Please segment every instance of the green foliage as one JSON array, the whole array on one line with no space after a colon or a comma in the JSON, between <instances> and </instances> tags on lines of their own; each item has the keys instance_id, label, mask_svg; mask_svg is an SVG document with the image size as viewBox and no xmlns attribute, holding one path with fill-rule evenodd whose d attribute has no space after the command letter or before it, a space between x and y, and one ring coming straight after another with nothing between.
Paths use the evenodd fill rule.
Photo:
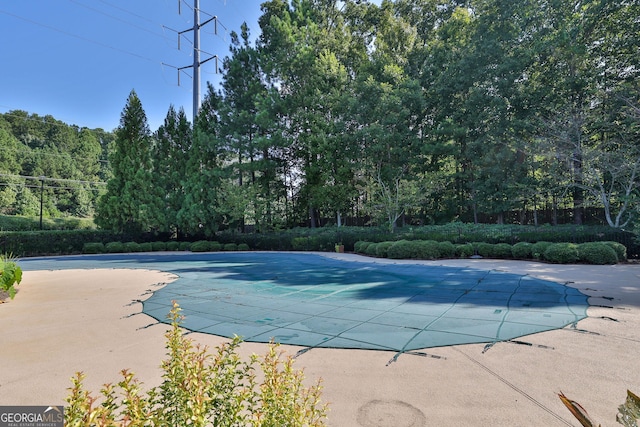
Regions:
<instances>
[{"instance_id":1,"label":"green foliage","mask_svg":"<svg viewBox=\"0 0 640 427\"><path fill-rule=\"evenodd\" d=\"M371 256L377 256L377 247L379 243L372 243L368 245L367 245L364 251L365 254Z\"/></svg>"},{"instance_id":2,"label":"green foliage","mask_svg":"<svg viewBox=\"0 0 640 427\"><path fill-rule=\"evenodd\" d=\"M512 257L516 259L531 259L533 256L532 252L533 250L533 245L528 242L519 242L512 246Z\"/></svg>"},{"instance_id":3,"label":"green foliage","mask_svg":"<svg viewBox=\"0 0 640 427\"><path fill-rule=\"evenodd\" d=\"M415 258L431 260L440 258L441 254L439 246L439 242L431 240L421 241L415 241Z\"/></svg>"},{"instance_id":4,"label":"green foliage","mask_svg":"<svg viewBox=\"0 0 640 427\"><path fill-rule=\"evenodd\" d=\"M505 243L498 243L493 245L492 252L492 257L500 259L508 259L513 257L512 252L512 245Z\"/></svg>"},{"instance_id":5,"label":"green foliage","mask_svg":"<svg viewBox=\"0 0 640 427\"><path fill-rule=\"evenodd\" d=\"M190 251L190 250L192 243L190 242L179 242L179 250L182 251Z\"/></svg>"},{"instance_id":6,"label":"green foliage","mask_svg":"<svg viewBox=\"0 0 640 427\"><path fill-rule=\"evenodd\" d=\"M214 354L185 337L180 327L181 318L179 306L175 302L170 314L172 325L166 336L167 359L162 362L163 383L145 393L135 375L126 370L122 370L122 380L115 386L107 383L100 392L101 401L83 388L84 374L79 373L73 378L65 410L65 425L70 427L83 426L149 426L153 427L182 426L300 426L316 427L325 425L327 406L321 402L321 381L305 388L303 372L295 369L293 357L284 358L277 345L271 343L264 357L253 355L247 360L243 360L237 352L241 341L238 337L229 342L216 347Z\"/></svg>"},{"instance_id":7,"label":"green foliage","mask_svg":"<svg viewBox=\"0 0 640 427\"><path fill-rule=\"evenodd\" d=\"M124 243L124 251L129 253L142 252L142 249L139 243L132 241Z\"/></svg>"},{"instance_id":8,"label":"green foliage","mask_svg":"<svg viewBox=\"0 0 640 427\"><path fill-rule=\"evenodd\" d=\"M140 252L152 252L153 248L152 249L152 244L149 242L142 242L144 243L140 243L139 246Z\"/></svg>"},{"instance_id":9,"label":"green foliage","mask_svg":"<svg viewBox=\"0 0 640 427\"><path fill-rule=\"evenodd\" d=\"M552 245L552 242L544 241L539 241L535 243L534 243L531 249L534 259L539 260L544 260L544 255L548 247Z\"/></svg>"},{"instance_id":10,"label":"green foliage","mask_svg":"<svg viewBox=\"0 0 640 427\"><path fill-rule=\"evenodd\" d=\"M249 251L250 249L249 245L245 243L240 243L239 245L238 243L237 250L240 251Z\"/></svg>"},{"instance_id":11,"label":"green foliage","mask_svg":"<svg viewBox=\"0 0 640 427\"><path fill-rule=\"evenodd\" d=\"M225 251L237 251L238 249L238 245L234 243L226 243L228 244L224 244L222 248Z\"/></svg>"},{"instance_id":12,"label":"green foliage","mask_svg":"<svg viewBox=\"0 0 640 427\"><path fill-rule=\"evenodd\" d=\"M60 254L80 254L85 243L117 241L120 240L121 236L113 233L99 230L57 230L55 231L38 231L16 232L0 232L0 250L22 257L27 256L34 256Z\"/></svg>"},{"instance_id":13,"label":"green foliage","mask_svg":"<svg viewBox=\"0 0 640 427\"><path fill-rule=\"evenodd\" d=\"M195 252L207 252L211 250L211 242L210 242L206 240L202 240L191 243L190 247L190 251Z\"/></svg>"},{"instance_id":14,"label":"green foliage","mask_svg":"<svg viewBox=\"0 0 640 427\"><path fill-rule=\"evenodd\" d=\"M389 248L396 242L381 242L377 244L376 249L376 254L375 254L377 257L386 258Z\"/></svg>"},{"instance_id":15,"label":"green foliage","mask_svg":"<svg viewBox=\"0 0 640 427\"><path fill-rule=\"evenodd\" d=\"M152 250L155 251L163 251L167 250L167 243L162 241L155 241L157 242L152 242Z\"/></svg>"},{"instance_id":16,"label":"green foliage","mask_svg":"<svg viewBox=\"0 0 640 427\"><path fill-rule=\"evenodd\" d=\"M454 258L456 255L456 247L453 243L446 241L444 242L439 242L438 245L438 249L441 258Z\"/></svg>"},{"instance_id":17,"label":"green foliage","mask_svg":"<svg viewBox=\"0 0 640 427\"><path fill-rule=\"evenodd\" d=\"M578 254L580 262L585 262L589 264L603 265L608 264L617 264L619 260L615 250L605 242L590 242L578 245Z\"/></svg>"},{"instance_id":18,"label":"green foliage","mask_svg":"<svg viewBox=\"0 0 640 427\"><path fill-rule=\"evenodd\" d=\"M168 241L170 242L166 242L165 249L168 251L178 251L180 246L180 242L174 241Z\"/></svg>"},{"instance_id":19,"label":"green foliage","mask_svg":"<svg viewBox=\"0 0 640 427\"><path fill-rule=\"evenodd\" d=\"M627 250L626 246L618 242L612 241L607 241L603 243L605 243L611 247L613 248L617 255L618 261L622 262L627 260Z\"/></svg>"},{"instance_id":20,"label":"green foliage","mask_svg":"<svg viewBox=\"0 0 640 427\"><path fill-rule=\"evenodd\" d=\"M125 251L124 244L121 242L110 242L105 245L105 252L110 253L121 253Z\"/></svg>"},{"instance_id":21,"label":"green foliage","mask_svg":"<svg viewBox=\"0 0 640 427\"><path fill-rule=\"evenodd\" d=\"M97 254L104 253L105 251L105 246L104 244L100 242L96 243L92 243L85 243L83 246L82 253L85 254Z\"/></svg>"},{"instance_id":22,"label":"green foliage","mask_svg":"<svg viewBox=\"0 0 640 427\"><path fill-rule=\"evenodd\" d=\"M44 217L42 222L43 230L95 230L96 226L92 219L87 218L69 217L51 218L53 217ZM40 230L40 220L38 216L0 215L0 230L5 231L35 231Z\"/></svg>"},{"instance_id":23,"label":"green foliage","mask_svg":"<svg viewBox=\"0 0 640 427\"><path fill-rule=\"evenodd\" d=\"M475 254L475 250L474 245L470 243L465 243L467 244L459 244L455 245L456 251L456 256L460 258L468 258L474 255Z\"/></svg>"},{"instance_id":24,"label":"green foliage","mask_svg":"<svg viewBox=\"0 0 640 427\"><path fill-rule=\"evenodd\" d=\"M407 240L400 240L395 242L392 246L388 248L387 253L388 258L395 259L406 259L415 258L416 248L416 242Z\"/></svg>"},{"instance_id":25,"label":"green foliage","mask_svg":"<svg viewBox=\"0 0 640 427\"><path fill-rule=\"evenodd\" d=\"M555 243L548 246L544 253L544 260L552 263L565 264L574 263L579 260L578 249L578 245L571 243Z\"/></svg>"},{"instance_id":26,"label":"green foliage","mask_svg":"<svg viewBox=\"0 0 640 427\"><path fill-rule=\"evenodd\" d=\"M493 255L493 246L491 243L481 242L473 242L474 250L475 248L476 253L484 258L491 258Z\"/></svg>"},{"instance_id":27,"label":"green foliage","mask_svg":"<svg viewBox=\"0 0 640 427\"><path fill-rule=\"evenodd\" d=\"M372 242L362 241L357 241L354 245L354 252L357 253L365 253L363 252L367 249L365 248Z\"/></svg>"},{"instance_id":28,"label":"green foliage","mask_svg":"<svg viewBox=\"0 0 640 427\"><path fill-rule=\"evenodd\" d=\"M20 284L22 277L22 271L15 261L15 258L11 255L4 254L0 256L0 291L7 292L10 298L13 299L16 294L15 286Z\"/></svg>"},{"instance_id":29,"label":"green foliage","mask_svg":"<svg viewBox=\"0 0 640 427\"><path fill-rule=\"evenodd\" d=\"M223 250L223 246L224 247L221 243L215 241L211 241L209 245L209 251L215 252L218 251Z\"/></svg>"}]
</instances>

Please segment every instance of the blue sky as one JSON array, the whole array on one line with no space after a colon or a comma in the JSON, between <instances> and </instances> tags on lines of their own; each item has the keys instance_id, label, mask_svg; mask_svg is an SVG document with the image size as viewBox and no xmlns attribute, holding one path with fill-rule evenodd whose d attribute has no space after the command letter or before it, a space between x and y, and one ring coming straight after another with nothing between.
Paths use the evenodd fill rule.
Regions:
<instances>
[{"instance_id":1,"label":"blue sky","mask_svg":"<svg viewBox=\"0 0 640 427\"><path fill-rule=\"evenodd\" d=\"M193 64L191 33L183 37L179 51L175 30L185 30L193 26L193 0L182 0L182 14L178 14L178 0L7 0L0 3L0 113L18 109L41 115L50 115L69 124L111 130L116 128L130 91L134 88L142 102L152 132L161 125L170 105L184 108L187 115L191 119L192 93L191 69L184 70L190 75L182 73L178 87L177 70L162 63L179 67ZM258 21L262 0L200 0L201 23L212 16L218 16L218 35L214 34L213 22L204 27L201 36L201 49L222 58L227 55L231 31L238 31L243 20L248 23L254 38L259 34ZM202 95L206 90L205 81L211 81L217 88L221 75L215 73L215 60L202 66ZM209 57L202 52L201 61Z\"/></svg>"}]
</instances>

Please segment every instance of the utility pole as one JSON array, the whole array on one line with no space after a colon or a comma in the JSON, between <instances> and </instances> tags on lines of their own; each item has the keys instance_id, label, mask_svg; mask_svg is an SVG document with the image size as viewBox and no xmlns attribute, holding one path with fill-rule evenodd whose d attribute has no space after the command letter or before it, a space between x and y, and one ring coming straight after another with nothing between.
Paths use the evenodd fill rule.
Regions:
<instances>
[{"instance_id":1,"label":"utility pole","mask_svg":"<svg viewBox=\"0 0 640 427\"><path fill-rule=\"evenodd\" d=\"M200 54L202 51L200 47L200 29L211 22L214 21L214 34L217 35L217 26L218 20L217 16L213 16L200 24L200 9L199 4L200 0L193 0L193 13L194 11L193 27L182 31L176 31L178 35L178 49L180 49L180 39L181 35L187 32L193 32L193 64L181 67L172 67L177 69L178 73L178 85L180 85L180 71L189 68L193 68L193 123L195 123L201 105L200 94L201 85L200 72L200 67L205 63L215 58L216 66L216 74L218 71L218 55L213 55L203 61L200 60ZM178 0L179 13L181 13L181 2L185 0Z\"/></svg>"}]
</instances>

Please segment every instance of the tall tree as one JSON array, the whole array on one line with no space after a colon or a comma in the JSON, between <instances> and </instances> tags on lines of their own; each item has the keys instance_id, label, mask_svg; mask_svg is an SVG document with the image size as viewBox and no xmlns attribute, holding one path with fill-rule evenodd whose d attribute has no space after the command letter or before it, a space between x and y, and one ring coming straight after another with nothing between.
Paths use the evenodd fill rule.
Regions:
<instances>
[{"instance_id":1,"label":"tall tree","mask_svg":"<svg viewBox=\"0 0 640 427\"><path fill-rule=\"evenodd\" d=\"M219 121L220 96L209 83L208 89L193 127L193 140L187 155L188 159L182 185L184 189L184 201L177 215L177 222L178 228L189 235L210 237L218 230L222 222L222 216L220 212L221 198L220 190L224 171L222 167L223 145L219 135Z\"/></svg>"},{"instance_id":2,"label":"tall tree","mask_svg":"<svg viewBox=\"0 0 640 427\"><path fill-rule=\"evenodd\" d=\"M166 218L166 232L179 233L177 213L184 204L185 194L182 184L186 179L188 156L191 151L192 131L191 126L182 107L177 112L174 107L170 106L163 123L156 132L155 143L152 152L152 157L154 173L154 181L157 188L161 190Z\"/></svg>"},{"instance_id":3,"label":"tall tree","mask_svg":"<svg viewBox=\"0 0 640 427\"><path fill-rule=\"evenodd\" d=\"M152 177L151 148L151 138L146 116L140 100L133 89L121 114L120 124L116 131L115 147L110 159L113 176L107 183L107 192L100 200L95 221L100 227L118 232L133 233L156 231L162 229L165 221L163 204L154 187Z\"/></svg>"}]
</instances>

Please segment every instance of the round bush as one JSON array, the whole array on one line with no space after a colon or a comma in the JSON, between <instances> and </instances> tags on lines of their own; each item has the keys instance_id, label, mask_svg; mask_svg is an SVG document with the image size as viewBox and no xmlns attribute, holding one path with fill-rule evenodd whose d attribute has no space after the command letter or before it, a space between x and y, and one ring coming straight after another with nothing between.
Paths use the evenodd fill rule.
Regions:
<instances>
[{"instance_id":1,"label":"round bush","mask_svg":"<svg viewBox=\"0 0 640 427\"><path fill-rule=\"evenodd\" d=\"M377 247L378 243L372 243L368 245L367 245L364 251L365 254L371 256L376 256Z\"/></svg>"},{"instance_id":2,"label":"round bush","mask_svg":"<svg viewBox=\"0 0 640 427\"><path fill-rule=\"evenodd\" d=\"M618 257L615 250L605 242L590 242L578 245L578 250L579 260L591 264L603 265L608 264L616 264L618 261Z\"/></svg>"},{"instance_id":3,"label":"round bush","mask_svg":"<svg viewBox=\"0 0 640 427\"><path fill-rule=\"evenodd\" d=\"M125 251L124 246L122 242L110 242L105 245L105 252L110 253L121 253Z\"/></svg>"},{"instance_id":4,"label":"round bush","mask_svg":"<svg viewBox=\"0 0 640 427\"><path fill-rule=\"evenodd\" d=\"M445 242L439 242L438 244L438 248L440 255L441 258L452 258L456 256L456 248L454 244L448 241L443 241Z\"/></svg>"},{"instance_id":5,"label":"round bush","mask_svg":"<svg viewBox=\"0 0 640 427\"><path fill-rule=\"evenodd\" d=\"M238 249L238 245L235 243L226 243L228 244L223 244L225 245L221 248L225 251L237 251Z\"/></svg>"},{"instance_id":6,"label":"round bush","mask_svg":"<svg viewBox=\"0 0 640 427\"><path fill-rule=\"evenodd\" d=\"M142 243L139 245L141 253L142 252L150 252L153 250L152 245L150 242L144 242L146 243Z\"/></svg>"},{"instance_id":7,"label":"round bush","mask_svg":"<svg viewBox=\"0 0 640 427\"><path fill-rule=\"evenodd\" d=\"M191 242L179 242L179 250L182 251L189 251L191 247Z\"/></svg>"},{"instance_id":8,"label":"round bush","mask_svg":"<svg viewBox=\"0 0 640 427\"><path fill-rule=\"evenodd\" d=\"M544 258L544 254L549 246L553 244L552 242L542 241L541 241L534 243L532 246L532 255L534 259L539 260L543 260Z\"/></svg>"},{"instance_id":9,"label":"round bush","mask_svg":"<svg viewBox=\"0 0 640 427\"><path fill-rule=\"evenodd\" d=\"M354 252L359 253L364 253L366 249L366 247L372 242L364 241L357 241L354 245Z\"/></svg>"},{"instance_id":10,"label":"round bush","mask_svg":"<svg viewBox=\"0 0 640 427\"><path fill-rule=\"evenodd\" d=\"M155 251L163 251L167 250L167 246L165 242L157 241L156 242L152 242L152 250Z\"/></svg>"},{"instance_id":11,"label":"round bush","mask_svg":"<svg viewBox=\"0 0 640 427\"><path fill-rule=\"evenodd\" d=\"M473 245L476 253L482 257L485 258L491 258L493 255L493 245L489 243L483 242L474 242Z\"/></svg>"},{"instance_id":12,"label":"round bush","mask_svg":"<svg viewBox=\"0 0 640 427\"><path fill-rule=\"evenodd\" d=\"M553 243L547 247L544 253L544 259L549 262L553 263L564 264L574 263L579 260L578 251L578 245L571 243Z\"/></svg>"},{"instance_id":13,"label":"round bush","mask_svg":"<svg viewBox=\"0 0 640 427\"><path fill-rule=\"evenodd\" d=\"M533 245L528 242L519 242L512 246L512 257L516 259L532 259L532 251Z\"/></svg>"},{"instance_id":14,"label":"round bush","mask_svg":"<svg viewBox=\"0 0 640 427\"><path fill-rule=\"evenodd\" d=\"M388 249L393 246L395 242L389 241L384 241L386 242L381 242L377 244L376 251L376 256L379 257L387 257Z\"/></svg>"},{"instance_id":15,"label":"round bush","mask_svg":"<svg viewBox=\"0 0 640 427\"><path fill-rule=\"evenodd\" d=\"M124 249L125 251L130 253L135 252L140 252L141 250L140 246L137 242L132 241L124 243Z\"/></svg>"},{"instance_id":16,"label":"round bush","mask_svg":"<svg viewBox=\"0 0 640 427\"><path fill-rule=\"evenodd\" d=\"M98 242L96 243L86 243L83 245L82 252L84 254L99 254L104 252L105 251L105 247L103 243Z\"/></svg>"},{"instance_id":17,"label":"round bush","mask_svg":"<svg viewBox=\"0 0 640 427\"><path fill-rule=\"evenodd\" d=\"M209 241L204 240L200 240L192 243L191 242L190 249L193 252L207 252L209 251L211 246Z\"/></svg>"},{"instance_id":18,"label":"round bush","mask_svg":"<svg viewBox=\"0 0 640 427\"><path fill-rule=\"evenodd\" d=\"M180 243L176 241L168 241L170 242L166 242L166 250L169 251L175 251L179 250Z\"/></svg>"},{"instance_id":19,"label":"round bush","mask_svg":"<svg viewBox=\"0 0 640 427\"><path fill-rule=\"evenodd\" d=\"M499 259L508 259L512 258L512 245L505 243L498 243L493 245L492 252L492 257Z\"/></svg>"},{"instance_id":20,"label":"round bush","mask_svg":"<svg viewBox=\"0 0 640 427\"><path fill-rule=\"evenodd\" d=\"M415 257L419 259L426 259L431 260L440 258L440 253L438 245L439 242L431 240L421 240L416 242L416 250Z\"/></svg>"},{"instance_id":21,"label":"round bush","mask_svg":"<svg viewBox=\"0 0 640 427\"><path fill-rule=\"evenodd\" d=\"M415 248L414 242L406 240L400 240L395 242L392 246L388 248L387 253L387 257L391 259L408 259L412 258Z\"/></svg>"},{"instance_id":22,"label":"round bush","mask_svg":"<svg viewBox=\"0 0 640 427\"><path fill-rule=\"evenodd\" d=\"M215 252L220 251L223 249L223 245L220 243L215 241L211 241L210 243L209 241L209 251ZM230 243L233 245L234 245L234 243ZM226 249L229 250L231 249Z\"/></svg>"},{"instance_id":23,"label":"round bush","mask_svg":"<svg viewBox=\"0 0 640 427\"><path fill-rule=\"evenodd\" d=\"M606 241L605 243L611 247L613 248L617 255L618 261L622 262L627 260L627 249L625 245L618 242L612 241Z\"/></svg>"},{"instance_id":24,"label":"round bush","mask_svg":"<svg viewBox=\"0 0 640 427\"><path fill-rule=\"evenodd\" d=\"M456 256L460 258L468 258L474 255L475 254L475 250L474 246L470 243L465 243L467 244L459 244L455 245L456 252Z\"/></svg>"}]
</instances>

